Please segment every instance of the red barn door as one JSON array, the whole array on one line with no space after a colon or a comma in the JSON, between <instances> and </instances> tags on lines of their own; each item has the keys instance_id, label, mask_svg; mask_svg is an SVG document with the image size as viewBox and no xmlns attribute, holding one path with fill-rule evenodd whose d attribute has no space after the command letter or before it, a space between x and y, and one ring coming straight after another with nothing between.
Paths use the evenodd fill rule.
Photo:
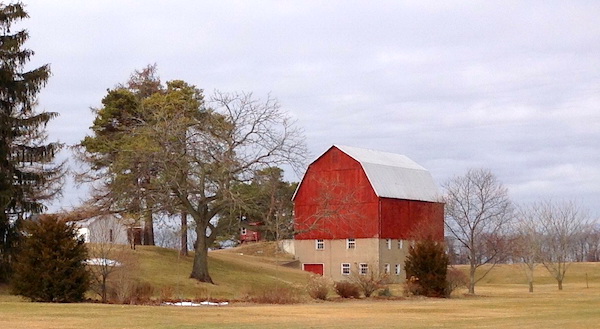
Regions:
<instances>
[{"instance_id":1,"label":"red barn door","mask_svg":"<svg viewBox=\"0 0 600 329\"><path fill-rule=\"evenodd\" d=\"M306 271L314 273L319 275L323 275L324 271L324 267L323 264L303 264L303 270Z\"/></svg>"}]
</instances>

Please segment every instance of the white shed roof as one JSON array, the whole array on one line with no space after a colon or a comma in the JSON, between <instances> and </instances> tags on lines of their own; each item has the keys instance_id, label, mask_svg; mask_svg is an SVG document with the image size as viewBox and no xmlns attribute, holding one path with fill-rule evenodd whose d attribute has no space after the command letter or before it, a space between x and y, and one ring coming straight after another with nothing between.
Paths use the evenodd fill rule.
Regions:
<instances>
[{"instance_id":1,"label":"white shed roof","mask_svg":"<svg viewBox=\"0 0 600 329\"><path fill-rule=\"evenodd\" d=\"M333 145L360 163L377 196L381 197L436 202L440 199L438 189L430 173L424 168L406 156L397 154L346 146Z\"/></svg>"}]
</instances>

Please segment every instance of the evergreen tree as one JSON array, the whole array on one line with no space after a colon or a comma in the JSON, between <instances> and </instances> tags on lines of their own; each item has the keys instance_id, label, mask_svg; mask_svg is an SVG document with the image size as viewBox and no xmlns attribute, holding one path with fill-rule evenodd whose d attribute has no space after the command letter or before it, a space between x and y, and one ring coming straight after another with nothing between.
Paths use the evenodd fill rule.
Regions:
<instances>
[{"instance_id":1,"label":"evergreen tree","mask_svg":"<svg viewBox=\"0 0 600 329\"><path fill-rule=\"evenodd\" d=\"M27 234L22 243L22 247L17 255L17 259L14 276L11 282L13 293L27 297L33 301L48 302L73 302L82 301L89 285L89 279L84 262L87 257L87 251L82 238L77 238L74 224L69 224L52 216L42 215L39 220L25 222L24 228Z\"/></svg>"},{"instance_id":2,"label":"evergreen tree","mask_svg":"<svg viewBox=\"0 0 600 329\"><path fill-rule=\"evenodd\" d=\"M442 244L431 239L419 240L415 245L410 247L409 252L405 262L405 269L408 281L419 286L420 289L415 290L422 295L432 297L445 297L448 293L446 278L447 274L447 268L449 264L449 259Z\"/></svg>"},{"instance_id":3,"label":"evergreen tree","mask_svg":"<svg viewBox=\"0 0 600 329\"><path fill-rule=\"evenodd\" d=\"M44 208L43 202L52 198L60 192L64 172L62 164L52 164L55 154L61 145L57 143L46 143L45 126L49 120L55 117L58 113L50 112L35 113L34 109L36 102L36 96L45 84L50 74L49 65L44 65L30 71L25 71L25 65L35 53L31 50L22 47L28 38L27 30L12 31L13 25L17 22L28 17L21 3L5 5L0 3L0 282L6 282L10 276L15 247L19 238L19 227L22 220L33 214L42 212Z\"/></svg>"},{"instance_id":4,"label":"evergreen tree","mask_svg":"<svg viewBox=\"0 0 600 329\"><path fill-rule=\"evenodd\" d=\"M165 90L157 74L157 65L149 65L145 68L134 72L127 83L117 85L115 89L109 90L106 96L102 100L102 107L94 110L96 117L91 128L93 132L93 136L87 136L80 142L79 155L81 160L90 165L92 170L79 177L85 180L95 182L102 182L100 192L92 196L99 208L105 211L116 212L132 217L144 223L142 239L142 245L154 245L153 213L155 205L147 193L148 184L154 173L151 163L141 161L135 154L128 153L124 154L124 150L135 148L135 144L146 142L131 134L135 128L153 123L144 109L144 104L154 94L164 94ZM126 161L119 159L126 157Z\"/></svg>"}]
</instances>

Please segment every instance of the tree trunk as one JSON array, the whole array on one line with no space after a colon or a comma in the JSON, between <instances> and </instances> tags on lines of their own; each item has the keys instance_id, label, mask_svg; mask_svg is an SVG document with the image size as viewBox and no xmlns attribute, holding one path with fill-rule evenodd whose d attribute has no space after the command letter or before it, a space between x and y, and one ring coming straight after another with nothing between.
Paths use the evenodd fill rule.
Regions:
<instances>
[{"instance_id":1,"label":"tree trunk","mask_svg":"<svg viewBox=\"0 0 600 329\"><path fill-rule=\"evenodd\" d=\"M532 281L527 282L529 283L529 292L532 293L533 293L534 290L533 281Z\"/></svg>"},{"instance_id":2,"label":"tree trunk","mask_svg":"<svg viewBox=\"0 0 600 329\"><path fill-rule=\"evenodd\" d=\"M181 215L181 238L180 255L184 256L188 256L188 233L187 216L187 212L182 210Z\"/></svg>"},{"instance_id":3,"label":"tree trunk","mask_svg":"<svg viewBox=\"0 0 600 329\"><path fill-rule=\"evenodd\" d=\"M561 279L556 281L558 282L558 290L562 291L563 289L563 280Z\"/></svg>"},{"instance_id":4,"label":"tree trunk","mask_svg":"<svg viewBox=\"0 0 600 329\"><path fill-rule=\"evenodd\" d=\"M214 284L209 274L208 269L208 239L206 236L206 227L202 225L197 225L196 227L197 239L195 245L195 251L193 267L190 277L199 281Z\"/></svg>"},{"instance_id":5,"label":"tree trunk","mask_svg":"<svg viewBox=\"0 0 600 329\"><path fill-rule=\"evenodd\" d=\"M144 218L143 239L143 245L150 245L154 246L155 244L154 239L154 235L153 220L152 211L148 210L147 209L144 213Z\"/></svg>"},{"instance_id":6,"label":"tree trunk","mask_svg":"<svg viewBox=\"0 0 600 329\"><path fill-rule=\"evenodd\" d=\"M475 294L475 279L476 265L474 261L475 257L473 252L471 252L470 259L470 266L469 277L470 281L469 282L469 294Z\"/></svg>"}]
</instances>

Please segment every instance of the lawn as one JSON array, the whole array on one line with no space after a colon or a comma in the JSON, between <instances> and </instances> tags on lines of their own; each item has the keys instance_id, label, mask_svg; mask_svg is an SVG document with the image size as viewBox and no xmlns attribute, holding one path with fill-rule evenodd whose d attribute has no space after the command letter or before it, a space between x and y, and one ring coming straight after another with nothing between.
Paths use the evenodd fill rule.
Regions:
<instances>
[{"instance_id":1,"label":"lawn","mask_svg":"<svg viewBox=\"0 0 600 329\"><path fill-rule=\"evenodd\" d=\"M476 287L477 296L465 296L463 290L449 299L410 298L397 300L367 299L341 301L336 299L324 302L309 301L292 305L263 305L235 302L228 306L214 307L137 306L131 305L29 303L0 289L0 328L260 328L518 328L596 328L600 320L600 263L582 263L573 265L567 273L563 291L558 291L555 283L541 266L537 271L535 293L528 293L525 279L518 265L503 265L496 268ZM188 279L185 273L191 268L191 259L178 257L175 252L151 248L136 251L140 258L139 273L142 279L155 285L179 285L181 295L205 294L223 297L240 297L249 286L256 285L268 288L277 284L290 284L301 286L306 280L305 273L275 265L282 260L261 250L223 251L212 254L211 259L216 286L200 284ZM398 292L401 288L397 286L392 290Z\"/></svg>"}]
</instances>

